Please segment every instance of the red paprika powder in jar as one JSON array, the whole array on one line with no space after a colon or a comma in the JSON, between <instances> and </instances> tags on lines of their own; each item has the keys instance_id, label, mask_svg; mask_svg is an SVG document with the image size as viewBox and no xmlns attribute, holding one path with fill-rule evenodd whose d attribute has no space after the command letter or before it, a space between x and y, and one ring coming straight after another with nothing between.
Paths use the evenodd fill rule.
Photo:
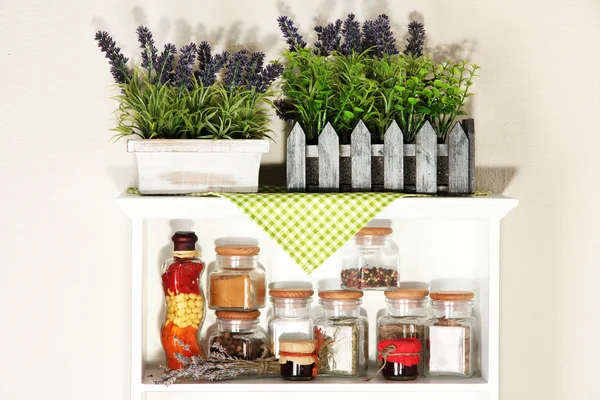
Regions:
<instances>
[{"instance_id":1,"label":"red paprika powder in jar","mask_svg":"<svg viewBox=\"0 0 600 400\"><path fill-rule=\"evenodd\" d=\"M200 253L195 250L195 246L198 239L194 232L178 231L172 237L174 245L173 257L165 261L162 267L162 284L166 302L166 310L164 322L161 329L161 342L164 349L168 368L173 369L178 369L183 366L175 357L175 352L187 357L194 355L205 358L205 354L201 346L199 335L205 314L205 299L200 286L201 276L206 264L200 259Z\"/></svg>"}]
</instances>

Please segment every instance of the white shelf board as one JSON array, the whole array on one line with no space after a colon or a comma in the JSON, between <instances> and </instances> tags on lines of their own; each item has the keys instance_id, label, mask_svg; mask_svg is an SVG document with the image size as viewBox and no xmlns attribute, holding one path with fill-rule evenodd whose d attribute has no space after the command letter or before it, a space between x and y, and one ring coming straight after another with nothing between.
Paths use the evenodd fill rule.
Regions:
<instances>
[{"instance_id":1,"label":"white shelf board","mask_svg":"<svg viewBox=\"0 0 600 400\"><path fill-rule=\"evenodd\" d=\"M141 386L142 392L351 392L393 392L444 393L480 393L489 391L489 386L483 378L479 377L465 379L457 378L449 378L419 377L416 381L401 382L387 381L380 375L367 382L364 377L360 378L328 377L318 377L314 380L301 382L286 381L278 377L242 379L213 382L182 382L168 386L154 383L161 375L161 371L157 368L146 369L146 374Z\"/></svg>"},{"instance_id":2,"label":"white shelf board","mask_svg":"<svg viewBox=\"0 0 600 400\"><path fill-rule=\"evenodd\" d=\"M380 219L443 218L501 219L512 209L517 206L519 200L502 196L493 195L491 196L465 197L411 197L399 199L393 202L373 219ZM144 219L194 219L245 218L244 213L227 199L216 197L170 196L145 196L129 194L125 194L117 197L117 203L131 218Z\"/></svg>"}]
</instances>

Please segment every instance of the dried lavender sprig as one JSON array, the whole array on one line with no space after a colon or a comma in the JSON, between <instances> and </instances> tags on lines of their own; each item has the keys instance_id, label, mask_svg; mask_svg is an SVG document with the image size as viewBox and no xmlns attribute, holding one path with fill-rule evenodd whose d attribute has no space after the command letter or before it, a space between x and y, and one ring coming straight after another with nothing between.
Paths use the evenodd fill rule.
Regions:
<instances>
[{"instance_id":1,"label":"dried lavender sprig","mask_svg":"<svg viewBox=\"0 0 600 400\"><path fill-rule=\"evenodd\" d=\"M273 61L266 66L260 73L260 79L256 79L256 84L253 85L257 91L257 92L262 93L266 92L271 85L283 72L284 66L277 61Z\"/></svg>"},{"instance_id":2,"label":"dried lavender sprig","mask_svg":"<svg viewBox=\"0 0 600 400\"><path fill-rule=\"evenodd\" d=\"M294 22L286 16L280 16L277 20L280 28L287 43L291 52L296 51L306 46L306 42L304 41L302 36L298 33L298 29L294 26Z\"/></svg>"},{"instance_id":3,"label":"dried lavender sprig","mask_svg":"<svg viewBox=\"0 0 600 400\"><path fill-rule=\"evenodd\" d=\"M381 57L385 55L391 55L398 54L399 52L396 45L396 40L392 32L389 20L389 18L386 14L382 14L375 20L376 46L376 50L375 52L377 57Z\"/></svg>"},{"instance_id":4,"label":"dried lavender sprig","mask_svg":"<svg viewBox=\"0 0 600 400\"><path fill-rule=\"evenodd\" d=\"M174 86L182 86L184 85L191 89L192 84L191 83L191 78L196 56L197 47L193 42L188 45L184 46L180 49L181 55L178 63L176 67L175 73L172 81Z\"/></svg>"},{"instance_id":5,"label":"dried lavender sprig","mask_svg":"<svg viewBox=\"0 0 600 400\"><path fill-rule=\"evenodd\" d=\"M315 46L314 53L323 56L329 56L334 50L338 51L340 50L341 34L342 21L338 19L335 23L331 23L325 26L317 26L313 29L318 33L317 42L315 42Z\"/></svg>"},{"instance_id":6,"label":"dried lavender sprig","mask_svg":"<svg viewBox=\"0 0 600 400\"><path fill-rule=\"evenodd\" d=\"M404 54L408 55L412 55L418 57L422 56L423 52L423 48L426 37L424 26L423 24L416 21L413 21L409 23L408 29L409 37L407 41L407 46L405 50L404 49Z\"/></svg>"},{"instance_id":7,"label":"dried lavender sprig","mask_svg":"<svg viewBox=\"0 0 600 400\"><path fill-rule=\"evenodd\" d=\"M105 53L105 58L109 59L109 63L111 66L111 73L116 83L121 84L125 83L131 79L131 74L127 69L126 64L129 59L120 53L121 49L117 47L115 42L109 34L105 31L97 31L95 35L95 39L98 43L98 47Z\"/></svg>"},{"instance_id":8,"label":"dried lavender sprig","mask_svg":"<svg viewBox=\"0 0 600 400\"><path fill-rule=\"evenodd\" d=\"M176 46L170 43L165 45L164 46L164 50L160 54L157 59L156 66L156 75L153 81L155 83L157 82L162 85L168 82L172 74L173 64L177 50Z\"/></svg>"},{"instance_id":9,"label":"dried lavender sprig","mask_svg":"<svg viewBox=\"0 0 600 400\"><path fill-rule=\"evenodd\" d=\"M247 63L244 69L245 84L247 89L251 89L253 87L257 87L261 85L263 78L263 74L262 76L265 54L261 52L255 52L250 55Z\"/></svg>"},{"instance_id":10,"label":"dried lavender sprig","mask_svg":"<svg viewBox=\"0 0 600 400\"><path fill-rule=\"evenodd\" d=\"M211 57L211 59L203 70L198 70L196 76L197 78L205 87L213 85L217 79L217 75L221 69L225 66L229 59L229 52L225 51Z\"/></svg>"},{"instance_id":11,"label":"dried lavender sprig","mask_svg":"<svg viewBox=\"0 0 600 400\"><path fill-rule=\"evenodd\" d=\"M223 82L227 87L232 88L245 84L244 72L246 68L246 64L248 63L248 49L243 49L238 51L231 56L227 65L227 71Z\"/></svg>"},{"instance_id":12,"label":"dried lavender sprig","mask_svg":"<svg viewBox=\"0 0 600 400\"><path fill-rule=\"evenodd\" d=\"M211 48L209 44L205 41L204 41L199 44L198 49L198 54L197 58L198 58L199 69L200 71L205 70L212 59L211 52Z\"/></svg>"},{"instance_id":13,"label":"dried lavender sprig","mask_svg":"<svg viewBox=\"0 0 600 400\"><path fill-rule=\"evenodd\" d=\"M141 25L136 30L138 37L138 41L142 50L142 61L141 66L149 70L156 70L157 62L157 50L153 39L152 34L148 28Z\"/></svg>"},{"instance_id":14,"label":"dried lavender sprig","mask_svg":"<svg viewBox=\"0 0 600 400\"><path fill-rule=\"evenodd\" d=\"M343 22L342 33L343 38L343 42L341 46L341 50L342 54L346 55L350 55L353 51L359 54L362 50L361 43L361 34L360 23L355 20L355 15L351 13L352 14L348 14L347 19Z\"/></svg>"},{"instance_id":15,"label":"dried lavender sprig","mask_svg":"<svg viewBox=\"0 0 600 400\"><path fill-rule=\"evenodd\" d=\"M295 107L292 102L288 99L278 99L273 102L277 116L282 120L286 121L291 120L294 118L293 114L295 110Z\"/></svg>"}]
</instances>

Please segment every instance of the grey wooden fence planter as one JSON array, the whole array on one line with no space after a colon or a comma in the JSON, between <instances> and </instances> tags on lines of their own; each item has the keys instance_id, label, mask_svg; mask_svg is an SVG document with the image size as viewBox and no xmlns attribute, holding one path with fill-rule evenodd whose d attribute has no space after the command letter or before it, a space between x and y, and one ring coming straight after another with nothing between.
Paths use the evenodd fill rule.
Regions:
<instances>
[{"instance_id":1,"label":"grey wooden fence planter","mask_svg":"<svg viewBox=\"0 0 600 400\"><path fill-rule=\"evenodd\" d=\"M465 194L474 193L474 182L475 164L474 119L466 119L455 125L444 144L438 144L437 135L428 121L417 134L414 144L404 144L403 133L394 121L385 133L384 144L371 145L371 134L361 120L352 133L349 145L339 145L339 137L331 125L328 123L318 138L318 145L306 145L306 138L303 130L299 124L295 124L287 140L287 191L292 192L389 191L423 193Z\"/></svg>"}]
</instances>

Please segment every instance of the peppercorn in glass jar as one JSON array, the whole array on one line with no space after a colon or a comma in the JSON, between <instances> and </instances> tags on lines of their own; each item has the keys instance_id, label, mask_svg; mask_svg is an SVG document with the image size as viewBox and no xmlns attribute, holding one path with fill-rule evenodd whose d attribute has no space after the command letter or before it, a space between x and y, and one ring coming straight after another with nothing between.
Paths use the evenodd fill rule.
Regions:
<instances>
[{"instance_id":1,"label":"peppercorn in glass jar","mask_svg":"<svg viewBox=\"0 0 600 400\"><path fill-rule=\"evenodd\" d=\"M270 354L274 357L279 357L279 351L280 341L287 340L293 340L312 339L313 335L313 322L310 316L310 312L309 308L312 301L311 297L315 292L311 289L297 289L282 288L278 289L271 289L269 292L273 306L274 314L269 320L268 324L270 347Z\"/></svg>"},{"instance_id":2,"label":"peppercorn in glass jar","mask_svg":"<svg viewBox=\"0 0 600 400\"><path fill-rule=\"evenodd\" d=\"M217 331L210 336L209 341L209 345L211 352L216 351L215 347L219 347L221 351L229 356L245 360L254 360L267 355L268 353L265 334L259 330L258 326L260 314L260 311L256 310L246 312L234 311L224 311L220 310L215 312L217 319Z\"/></svg>"},{"instance_id":3,"label":"peppercorn in glass jar","mask_svg":"<svg viewBox=\"0 0 600 400\"><path fill-rule=\"evenodd\" d=\"M426 321L425 337L426 343L426 353L425 376L444 376L471 377L477 372L479 363L478 359L477 342L479 323L472 315L474 293L470 292L432 292L430 295L434 316Z\"/></svg>"},{"instance_id":4,"label":"peppercorn in glass jar","mask_svg":"<svg viewBox=\"0 0 600 400\"><path fill-rule=\"evenodd\" d=\"M200 328L204 320L205 312L205 302L203 293L200 286L200 277L205 267L204 262L199 258L199 254L195 249L195 245L198 239L194 232L177 231L172 238L174 245L173 257L165 261L162 267L162 285L166 302L166 311L164 321L161 330L161 341L165 354L168 368L175 370L183 366L175 357L176 352L188 357L193 355L205 357L199 338Z\"/></svg>"},{"instance_id":5,"label":"peppercorn in glass jar","mask_svg":"<svg viewBox=\"0 0 600 400\"><path fill-rule=\"evenodd\" d=\"M382 316L378 320L378 342L392 340L411 338L415 338L419 340L422 349L424 346L424 327L426 319L426 310L428 290L417 288L399 288L394 290L385 291L385 298L387 305L387 314ZM419 362L418 369L419 373L423 373L423 355L419 353ZM417 375L414 376L405 369L402 374L406 375L406 380L415 379ZM379 366L384 365L380 359ZM397 377L399 381L402 377Z\"/></svg>"},{"instance_id":6,"label":"peppercorn in glass jar","mask_svg":"<svg viewBox=\"0 0 600 400\"><path fill-rule=\"evenodd\" d=\"M325 336L323 344L319 351L318 374L326 376L347 376L352 377L361 376L366 373L368 364L368 324L367 319L359 314L361 302L360 298L364 295L362 291L336 290L318 292L324 315L315 321L315 327L321 329Z\"/></svg>"},{"instance_id":7,"label":"peppercorn in glass jar","mask_svg":"<svg viewBox=\"0 0 600 400\"><path fill-rule=\"evenodd\" d=\"M378 290L392 289L399 286L399 257L397 252L390 247L390 236L392 232L392 228L374 228L364 227L354 237L354 244L341 258L341 287L345 289Z\"/></svg>"},{"instance_id":8,"label":"peppercorn in glass jar","mask_svg":"<svg viewBox=\"0 0 600 400\"><path fill-rule=\"evenodd\" d=\"M216 246L217 260L217 267L209 275L208 283L209 289L209 308L219 310L246 311L265 307L266 297L266 276L265 269L258 262L259 246L234 245Z\"/></svg>"},{"instance_id":9,"label":"peppercorn in glass jar","mask_svg":"<svg viewBox=\"0 0 600 400\"><path fill-rule=\"evenodd\" d=\"M313 380L316 374L315 367L316 358L315 351L316 340L280 340L280 347L282 355L279 357L280 369L280 374L284 380L300 381Z\"/></svg>"}]
</instances>

